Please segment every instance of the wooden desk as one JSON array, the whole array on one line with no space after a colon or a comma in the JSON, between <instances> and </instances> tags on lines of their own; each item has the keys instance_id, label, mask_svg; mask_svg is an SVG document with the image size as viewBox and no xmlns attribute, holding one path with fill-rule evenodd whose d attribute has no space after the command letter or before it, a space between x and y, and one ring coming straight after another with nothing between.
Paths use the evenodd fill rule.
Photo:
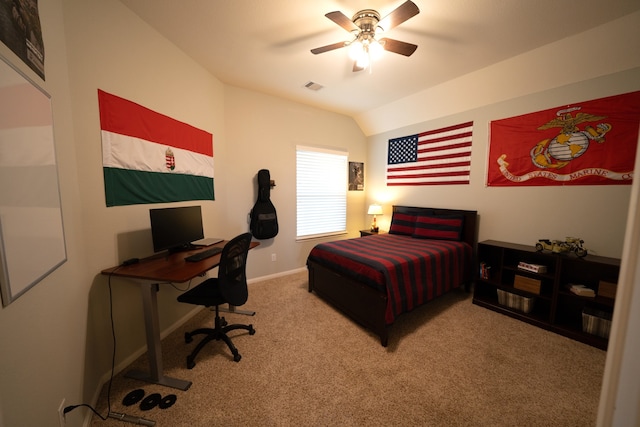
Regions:
<instances>
[{"instance_id":1,"label":"wooden desk","mask_svg":"<svg viewBox=\"0 0 640 427\"><path fill-rule=\"evenodd\" d=\"M159 318L157 306L157 294L160 283L179 283L186 282L204 274L219 265L221 253L197 262L188 262L183 259L188 256L206 249L202 248L168 255L161 254L142 259L137 263L125 266L116 266L101 271L103 275L131 278L140 280L140 287L142 295L148 355L150 368L149 373L138 371L127 372L128 377L183 390L187 390L191 385L190 381L173 378L164 375L163 372ZM250 249L258 246L260 242L251 242ZM223 241L213 246L224 246L229 241Z\"/></svg>"}]
</instances>

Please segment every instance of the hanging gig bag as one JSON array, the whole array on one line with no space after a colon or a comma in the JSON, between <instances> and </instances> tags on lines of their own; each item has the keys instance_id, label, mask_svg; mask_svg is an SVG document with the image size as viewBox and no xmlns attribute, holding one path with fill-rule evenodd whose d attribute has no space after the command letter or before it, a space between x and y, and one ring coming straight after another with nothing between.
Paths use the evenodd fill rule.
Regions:
<instances>
[{"instance_id":1,"label":"hanging gig bag","mask_svg":"<svg viewBox=\"0 0 640 427\"><path fill-rule=\"evenodd\" d=\"M278 224L276 210L270 199L270 193L271 183L269 170L263 169L258 172L258 196L250 215L250 229L253 236L257 239L267 239L275 237L278 233Z\"/></svg>"}]
</instances>

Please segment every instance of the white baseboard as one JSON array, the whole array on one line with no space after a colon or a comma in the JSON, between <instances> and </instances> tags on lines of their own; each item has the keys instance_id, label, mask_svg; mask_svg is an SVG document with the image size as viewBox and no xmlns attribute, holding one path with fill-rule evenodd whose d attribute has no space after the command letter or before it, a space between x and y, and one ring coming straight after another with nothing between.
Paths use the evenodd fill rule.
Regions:
<instances>
[{"instance_id":1,"label":"white baseboard","mask_svg":"<svg viewBox=\"0 0 640 427\"><path fill-rule=\"evenodd\" d=\"M250 284L259 282L271 279L289 275L294 274L300 272L306 271L308 269L305 267L301 267L296 269L295 269L277 273L252 279L248 279L247 283Z\"/></svg>"}]
</instances>

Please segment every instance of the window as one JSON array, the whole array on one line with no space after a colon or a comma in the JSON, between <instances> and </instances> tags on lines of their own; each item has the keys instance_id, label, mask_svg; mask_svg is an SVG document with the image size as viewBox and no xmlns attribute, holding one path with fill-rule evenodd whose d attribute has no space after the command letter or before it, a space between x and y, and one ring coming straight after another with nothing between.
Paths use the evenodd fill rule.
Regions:
<instances>
[{"instance_id":1,"label":"window","mask_svg":"<svg viewBox=\"0 0 640 427\"><path fill-rule=\"evenodd\" d=\"M346 217L348 170L347 162L348 152L303 146L296 146L297 212L297 239L304 239L342 233L346 233Z\"/></svg>"}]
</instances>

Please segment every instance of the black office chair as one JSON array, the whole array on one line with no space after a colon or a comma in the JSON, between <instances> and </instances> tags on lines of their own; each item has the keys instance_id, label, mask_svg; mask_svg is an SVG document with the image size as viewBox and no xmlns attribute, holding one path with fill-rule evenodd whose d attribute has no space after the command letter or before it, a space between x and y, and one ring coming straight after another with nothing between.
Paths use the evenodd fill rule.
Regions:
<instances>
[{"instance_id":1,"label":"black office chair","mask_svg":"<svg viewBox=\"0 0 640 427\"><path fill-rule=\"evenodd\" d=\"M219 305L228 304L232 306L240 306L246 303L248 296L246 273L246 261L252 237L250 233L245 233L234 238L225 245L221 255L218 273L218 277L208 279L192 289L184 293L177 298L180 302L210 307L215 306L215 319L214 328L201 328L185 334L185 343L191 343L193 335L202 334L206 335L187 358L187 368L192 369L195 365L195 357L208 342L214 340L223 340L231 350L235 362L240 362L241 356L227 334L230 330L245 329L252 335L256 333L252 325L242 325L238 324L228 325L226 320L219 313Z\"/></svg>"}]
</instances>

